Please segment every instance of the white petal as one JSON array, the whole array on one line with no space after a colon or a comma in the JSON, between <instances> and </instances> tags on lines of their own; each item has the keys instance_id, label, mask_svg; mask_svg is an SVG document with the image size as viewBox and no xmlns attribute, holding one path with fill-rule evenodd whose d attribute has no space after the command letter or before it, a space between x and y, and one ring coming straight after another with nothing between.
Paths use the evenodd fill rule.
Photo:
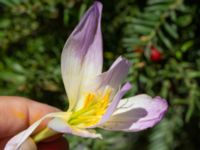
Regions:
<instances>
[{"instance_id":1,"label":"white petal","mask_svg":"<svg viewBox=\"0 0 200 150\"><path fill-rule=\"evenodd\" d=\"M104 89L105 91L106 87L108 87L112 89L112 94L111 92L110 100L112 100L118 90L119 90L123 80L124 80L128 73L129 67L130 67L130 63L125 59L121 57L118 57L118 58L113 64L108 71L103 73L98 76L93 80L91 80L91 82L86 88L85 86L85 90L90 92L97 93L103 93ZM81 108L84 103L84 95L81 96L80 100L76 106L75 110L77 110Z\"/></svg>"},{"instance_id":2,"label":"white petal","mask_svg":"<svg viewBox=\"0 0 200 150\"><path fill-rule=\"evenodd\" d=\"M128 71L130 67L130 63L125 59L121 57L118 57L108 71L103 73L96 77L96 78L88 88L90 88L90 90L94 90L94 92L98 90L104 90L107 86L111 87L114 91L113 95L114 94L118 91L121 85L123 80L124 80L128 73Z\"/></svg>"},{"instance_id":3,"label":"white petal","mask_svg":"<svg viewBox=\"0 0 200 150\"><path fill-rule=\"evenodd\" d=\"M143 94L142 95L138 95L134 97L131 97L127 99L121 100L117 108L117 109L112 116L107 122L100 126L100 127L106 129L106 130L127 131L134 132L146 129L151 127L157 124L163 117L167 110L168 106L166 100L162 99L158 97L153 98L147 95Z\"/></svg>"},{"instance_id":4,"label":"white petal","mask_svg":"<svg viewBox=\"0 0 200 150\"><path fill-rule=\"evenodd\" d=\"M99 134L97 134L92 130L81 129L74 126L71 126L68 124L63 120L59 118L54 118L56 119L51 120L48 125L48 127L58 132L64 133L71 134L83 137L97 138L101 138L103 137Z\"/></svg>"},{"instance_id":5,"label":"white petal","mask_svg":"<svg viewBox=\"0 0 200 150\"><path fill-rule=\"evenodd\" d=\"M101 73L102 69L103 62L102 53L102 42L101 25L100 27L101 19L102 4L96 1L89 9L83 17L80 22L70 36L67 41L63 49L61 61L61 68L62 76L69 101L70 107L69 105L69 110L73 109L80 98L79 96L83 93L86 85L95 77Z\"/></svg>"}]
</instances>

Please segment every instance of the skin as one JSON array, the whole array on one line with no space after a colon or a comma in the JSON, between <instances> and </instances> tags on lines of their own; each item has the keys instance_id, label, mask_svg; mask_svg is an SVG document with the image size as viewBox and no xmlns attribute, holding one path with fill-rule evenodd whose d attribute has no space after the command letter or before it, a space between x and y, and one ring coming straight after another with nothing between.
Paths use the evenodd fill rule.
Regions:
<instances>
[{"instance_id":1,"label":"skin","mask_svg":"<svg viewBox=\"0 0 200 150\"><path fill-rule=\"evenodd\" d=\"M21 131L27 128L33 123L39 119L43 116L51 112L53 112L60 111L56 108L52 107L45 104L39 103L26 98L21 97L7 96L0 96L0 149L3 149L8 140L15 135ZM27 150L25 149L34 150L68 150L69 148L67 141L60 135L39 143L36 145L30 137L25 143L24 143L20 149L21 150ZM35 134L36 133L44 128L48 121L48 120L42 123L36 130L33 134Z\"/></svg>"}]
</instances>

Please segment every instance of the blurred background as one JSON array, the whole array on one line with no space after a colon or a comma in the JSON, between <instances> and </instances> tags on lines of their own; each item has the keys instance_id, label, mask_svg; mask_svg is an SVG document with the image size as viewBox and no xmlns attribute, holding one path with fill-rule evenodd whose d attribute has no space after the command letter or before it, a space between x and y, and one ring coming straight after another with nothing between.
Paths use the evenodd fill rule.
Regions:
<instances>
[{"instance_id":1,"label":"blurred background","mask_svg":"<svg viewBox=\"0 0 200 150\"><path fill-rule=\"evenodd\" d=\"M67 135L72 150L108 150L110 149L117 150L197 150L200 146L200 60L200 5L198 0L108 0L102 1L104 6L103 13L102 26L104 45L104 69L106 70L117 56L122 55L130 60L133 64L129 74L128 80L133 84L133 89L127 95L134 95L140 93L147 93L153 96L159 95L167 99L170 106L165 118L156 127L137 133L108 132L99 129L98 132L102 132L104 139L101 140L86 139L74 136ZM0 0L0 95L16 95L28 97L44 103L58 107L64 110L68 105L66 96L61 78L60 69L60 55L64 44L67 38L74 28L85 11L94 2L91 0Z\"/></svg>"}]
</instances>

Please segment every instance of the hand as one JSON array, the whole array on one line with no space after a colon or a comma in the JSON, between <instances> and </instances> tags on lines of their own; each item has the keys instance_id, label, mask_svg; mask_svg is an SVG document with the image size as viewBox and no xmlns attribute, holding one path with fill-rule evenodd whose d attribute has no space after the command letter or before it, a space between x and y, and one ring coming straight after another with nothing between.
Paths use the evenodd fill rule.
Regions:
<instances>
[{"instance_id":1,"label":"hand","mask_svg":"<svg viewBox=\"0 0 200 150\"><path fill-rule=\"evenodd\" d=\"M51 112L59 111L59 110L53 107L24 98L20 97L0 96L0 149L3 149L8 140L15 135L21 131L27 128L33 123L39 119L43 116ZM37 144L37 147L35 144L31 138L30 138L22 145L21 150L37 150L35 149L42 150L67 150L68 148L68 143L63 137L59 136L45 142L41 142ZM45 127L45 126L47 122L44 121L34 133L36 133Z\"/></svg>"}]
</instances>

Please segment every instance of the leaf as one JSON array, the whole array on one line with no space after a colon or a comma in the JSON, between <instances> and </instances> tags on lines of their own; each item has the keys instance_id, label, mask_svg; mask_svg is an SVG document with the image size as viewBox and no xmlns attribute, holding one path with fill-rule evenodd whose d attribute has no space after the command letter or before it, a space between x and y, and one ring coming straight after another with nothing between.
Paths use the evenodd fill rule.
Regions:
<instances>
[{"instance_id":1,"label":"leaf","mask_svg":"<svg viewBox=\"0 0 200 150\"><path fill-rule=\"evenodd\" d=\"M188 40L190 41L187 41L184 43L183 44L181 47L181 51L184 52L185 52L191 48L194 44L194 41L192 40Z\"/></svg>"},{"instance_id":2,"label":"leaf","mask_svg":"<svg viewBox=\"0 0 200 150\"><path fill-rule=\"evenodd\" d=\"M159 12L160 11L161 12L167 10L169 8L169 4L158 4L156 5L147 6L149 7L145 8L145 11L150 12L154 11Z\"/></svg>"},{"instance_id":3,"label":"leaf","mask_svg":"<svg viewBox=\"0 0 200 150\"><path fill-rule=\"evenodd\" d=\"M164 25L164 27L167 32L168 34L169 32L169 34L172 38L177 39L178 37L178 35L176 25L171 24L171 25L167 22L165 22Z\"/></svg>"},{"instance_id":4,"label":"leaf","mask_svg":"<svg viewBox=\"0 0 200 150\"><path fill-rule=\"evenodd\" d=\"M190 100L189 103L189 108L186 114L185 120L187 121L185 122L189 122L189 121L194 111L195 105L195 100L193 97L192 99L188 99Z\"/></svg>"},{"instance_id":5,"label":"leaf","mask_svg":"<svg viewBox=\"0 0 200 150\"><path fill-rule=\"evenodd\" d=\"M153 20L145 20L141 18L134 18L130 21L132 21L132 23L145 26L154 27L157 22Z\"/></svg>"},{"instance_id":6,"label":"leaf","mask_svg":"<svg viewBox=\"0 0 200 150\"><path fill-rule=\"evenodd\" d=\"M186 27L193 22L191 21L193 20L191 15L189 14L187 14L179 17L178 16L177 23L180 27Z\"/></svg>"},{"instance_id":7,"label":"leaf","mask_svg":"<svg viewBox=\"0 0 200 150\"><path fill-rule=\"evenodd\" d=\"M144 43L143 42L137 38L136 37L133 37L129 38L124 38L123 40L124 44L133 45L131 47L135 46L136 48L138 44L139 45Z\"/></svg>"},{"instance_id":8,"label":"leaf","mask_svg":"<svg viewBox=\"0 0 200 150\"><path fill-rule=\"evenodd\" d=\"M172 50L173 48L173 47L169 39L166 37L165 36L162 31L158 31L158 36L159 36L161 40L168 49Z\"/></svg>"},{"instance_id":9,"label":"leaf","mask_svg":"<svg viewBox=\"0 0 200 150\"><path fill-rule=\"evenodd\" d=\"M147 26L140 25L134 24L133 28L134 32L144 35L145 34L149 34L152 30L152 28Z\"/></svg>"},{"instance_id":10,"label":"leaf","mask_svg":"<svg viewBox=\"0 0 200 150\"><path fill-rule=\"evenodd\" d=\"M137 17L142 19L145 20L155 21L159 21L160 19L160 13L153 13L146 12L138 14L138 16Z\"/></svg>"},{"instance_id":11,"label":"leaf","mask_svg":"<svg viewBox=\"0 0 200 150\"><path fill-rule=\"evenodd\" d=\"M0 0L0 4L1 3L5 5L10 7L14 5L13 4L10 0Z\"/></svg>"},{"instance_id":12,"label":"leaf","mask_svg":"<svg viewBox=\"0 0 200 150\"><path fill-rule=\"evenodd\" d=\"M80 8L79 15L79 21L81 18L84 14L87 8L87 5L83 3Z\"/></svg>"},{"instance_id":13,"label":"leaf","mask_svg":"<svg viewBox=\"0 0 200 150\"><path fill-rule=\"evenodd\" d=\"M175 1L173 0L163 0L165 1L161 0L150 0L146 3L149 5L160 4L167 3L171 3Z\"/></svg>"}]
</instances>

